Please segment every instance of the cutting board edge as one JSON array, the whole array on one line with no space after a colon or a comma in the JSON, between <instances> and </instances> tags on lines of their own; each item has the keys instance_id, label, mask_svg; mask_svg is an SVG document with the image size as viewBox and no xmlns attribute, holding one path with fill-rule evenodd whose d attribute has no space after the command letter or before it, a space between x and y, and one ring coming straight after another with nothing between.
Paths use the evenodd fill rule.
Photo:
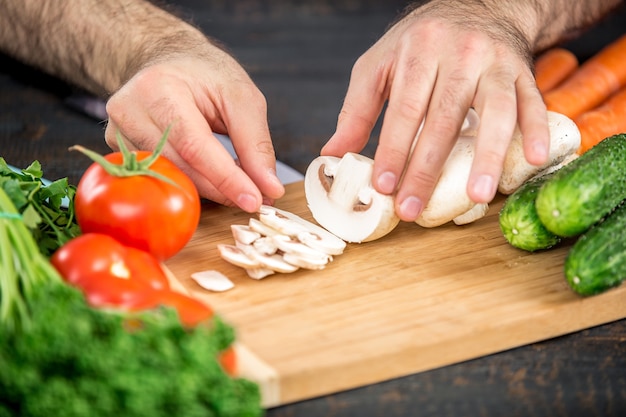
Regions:
<instances>
[{"instance_id":1,"label":"cutting board edge","mask_svg":"<svg viewBox=\"0 0 626 417\"><path fill-rule=\"evenodd\" d=\"M594 319L576 320L577 326L566 326L548 333L539 331L534 335L529 337L527 333L519 332L518 338L504 342L500 328L494 328L487 333L496 341L492 344L477 344L472 352L460 356L456 355L447 356L440 360L426 359L416 362L414 366L406 367L406 361L401 369L393 367L393 363L397 363L399 353L391 352L383 356L378 367L380 373L375 372L376 367L373 368L371 362L365 363L356 362L350 365L355 371L347 370L343 367L340 373L347 375L358 374L358 368L367 367L367 375L357 382L353 380L342 380L341 375L336 375L330 370L327 376L321 380L310 374L305 382L306 389L302 389L301 381L296 381L305 377L300 375L292 378L288 375L279 376L280 392L280 400L274 406L278 406L306 400L387 381L477 359L490 355L507 351L556 338L626 318L626 304L621 310L606 311L600 318L596 315ZM584 308L577 312L571 312L573 316L582 316L591 317L586 310L596 308L596 302L588 302L592 299L588 298L580 300ZM435 356L446 352L446 342L428 346L427 350L432 351L431 355ZM618 299L626 294L626 288L621 288L595 297L609 297ZM413 355L422 348L409 347L405 349L407 355ZM533 325L529 323L517 329L533 331ZM549 313L543 312L547 323L551 322ZM579 307L579 303L575 302L570 305L571 310ZM298 389L294 382L298 382ZM509 327L504 325L500 327Z\"/></svg>"}]
</instances>

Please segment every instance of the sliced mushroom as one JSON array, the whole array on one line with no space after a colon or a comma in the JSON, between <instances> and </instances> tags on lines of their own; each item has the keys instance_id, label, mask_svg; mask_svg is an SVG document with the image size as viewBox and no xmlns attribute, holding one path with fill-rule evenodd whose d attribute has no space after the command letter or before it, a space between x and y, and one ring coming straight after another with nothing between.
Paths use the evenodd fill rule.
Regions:
<instances>
[{"instance_id":1,"label":"sliced mushroom","mask_svg":"<svg viewBox=\"0 0 626 417\"><path fill-rule=\"evenodd\" d=\"M207 270L205 271L196 272L191 274L191 278L201 287L210 291L218 292L222 292L234 288L234 283L230 279L220 272L215 270Z\"/></svg>"},{"instance_id":2,"label":"sliced mushroom","mask_svg":"<svg viewBox=\"0 0 626 417\"><path fill-rule=\"evenodd\" d=\"M252 244L256 240L261 237L261 233L258 232L251 229L249 225L243 225L235 224L231 225L231 229L234 240L243 244Z\"/></svg>"},{"instance_id":3,"label":"sliced mushroom","mask_svg":"<svg viewBox=\"0 0 626 417\"><path fill-rule=\"evenodd\" d=\"M286 262L304 269L317 270L324 269L328 263L333 259L329 257L324 258L322 257L311 257L298 253L284 253L283 258Z\"/></svg>"},{"instance_id":4,"label":"sliced mushroom","mask_svg":"<svg viewBox=\"0 0 626 417\"><path fill-rule=\"evenodd\" d=\"M269 237L280 234L280 232L255 218L249 218L249 227L254 231L259 233L260 235Z\"/></svg>"},{"instance_id":5,"label":"sliced mushroom","mask_svg":"<svg viewBox=\"0 0 626 417\"><path fill-rule=\"evenodd\" d=\"M246 269L251 268L256 268L262 265L260 263L258 260L252 258L246 253L238 246L226 244L218 244L217 247L221 257L232 264Z\"/></svg>"},{"instance_id":6,"label":"sliced mushroom","mask_svg":"<svg viewBox=\"0 0 626 417\"><path fill-rule=\"evenodd\" d=\"M290 236L282 235L276 235L271 238L274 245L286 255L291 254L311 259L323 261L326 263L332 258L329 254L318 250L311 247Z\"/></svg>"},{"instance_id":7,"label":"sliced mushroom","mask_svg":"<svg viewBox=\"0 0 626 417\"><path fill-rule=\"evenodd\" d=\"M373 187L371 183L373 160L365 156L353 153L347 153L341 158L326 156L321 156L312 161L305 174L305 193L308 206L314 218L321 226L340 238L348 242L364 242L374 240L386 235L394 229L399 222L394 210L393 196L378 193Z\"/></svg>"},{"instance_id":8,"label":"sliced mushroom","mask_svg":"<svg viewBox=\"0 0 626 417\"><path fill-rule=\"evenodd\" d=\"M270 206L264 205L259 212L259 218L261 222L285 235L295 237L300 241L305 244L330 255L338 255L342 253L345 248L346 244L341 238L319 226L293 213Z\"/></svg>"},{"instance_id":9,"label":"sliced mushroom","mask_svg":"<svg viewBox=\"0 0 626 417\"><path fill-rule=\"evenodd\" d=\"M299 267L285 261L282 255L277 253L270 255L266 255L260 252L251 245L245 248L243 245L238 247L251 259L258 262L258 266L278 272L283 273L290 273L299 269Z\"/></svg>"},{"instance_id":10,"label":"sliced mushroom","mask_svg":"<svg viewBox=\"0 0 626 417\"><path fill-rule=\"evenodd\" d=\"M246 271L247 275L251 278L259 280L267 277L271 275L275 274L275 271L267 268L247 268Z\"/></svg>"},{"instance_id":11,"label":"sliced mushroom","mask_svg":"<svg viewBox=\"0 0 626 417\"><path fill-rule=\"evenodd\" d=\"M525 182L536 175L545 170L558 165L575 153L579 148L581 139L580 132L576 125L571 119L564 115L553 111L548 111L548 120L550 135L550 148L548 161L544 164L539 166L533 165L527 162L524 155L523 144L523 139L520 129L516 128L508 149L501 176L498 189L503 194L508 195L512 193Z\"/></svg>"},{"instance_id":12,"label":"sliced mushroom","mask_svg":"<svg viewBox=\"0 0 626 417\"><path fill-rule=\"evenodd\" d=\"M273 237L264 236L260 237L253 242L252 245L258 252L264 255L272 255L276 253L279 249L275 242Z\"/></svg>"}]
</instances>

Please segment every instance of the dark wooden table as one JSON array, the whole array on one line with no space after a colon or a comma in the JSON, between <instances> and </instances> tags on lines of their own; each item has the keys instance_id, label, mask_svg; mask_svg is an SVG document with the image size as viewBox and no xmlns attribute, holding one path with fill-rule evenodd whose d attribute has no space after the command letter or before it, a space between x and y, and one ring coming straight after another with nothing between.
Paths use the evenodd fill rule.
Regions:
<instances>
[{"instance_id":1,"label":"dark wooden table","mask_svg":"<svg viewBox=\"0 0 626 417\"><path fill-rule=\"evenodd\" d=\"M583 331L474 360L373 385L268 410L268 416L535 416L626 416L626 319ZM220 39L248 70L268 99L270 125L279 159L302 172L332 134L354 60L374 42L405 4L399 0L378 2L365 0L321 1L226 1L186 0L170 3L210 35ZM67 98L78 92L74 88L0 54L0 155L13 165L23 168L36 159L42 163L47 178L67 177L75 184L90 162L83 155L68 152L68 146L79 143L101 152L109 151L103 140L104 123L76 111L67 102ZM622 11L567 45L583 59L622 33L626 14ZM373 152L377 133L376 129L365 153Z\"/></svg>"}]
</instances>

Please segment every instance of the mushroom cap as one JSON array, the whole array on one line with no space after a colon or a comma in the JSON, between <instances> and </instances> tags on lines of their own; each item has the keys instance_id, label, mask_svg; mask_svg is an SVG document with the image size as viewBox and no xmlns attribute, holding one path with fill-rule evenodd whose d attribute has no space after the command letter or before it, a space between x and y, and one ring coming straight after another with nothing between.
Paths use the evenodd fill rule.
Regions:
<instances>
[{"instance_id":1,"label":"mushroom cap","mask_svg":"<svg viewBox=\"0 0 626 417\"><path fill-rule=\"evenodd\" d=\"M468 179L474 156L474 137L466 136L460 136L456 142L444 165L440 176L429 201L416 223L424 227L438 227L469 211L475 204L469 197L466 190Z\"/></svg>"},{"instance_id":2,"label":"mushroom cap","mask_svg":"<svg viewBox=\"0 0 626 417\"><path fill-rule=\"evenodd\" d=\"M577 126L568 116L548 110L547 115L550 134L550 146L548 160L544 165L533 165L527 162L524 154L522 134L518 126L514 131L503 166L503 171L499 181L498 190L503 194L508 195L512 193L526 181L543 171L562 162L567 159L578 150L581 140L580 132Z\"/></svg>"},{"instance_id":3,"label":"mushroom cap","mask_svg":"<svg viewBox=\"0 0 626 417\"><path fill-rule=\"evenodd\" d=\"M305 174L305 193L308 206L314 219L324 228L345 241L359 243L377 239L391 232L399 222L399 218L395 215L393 196L381 194L374 189L371 183L373 164L373 159L354 153L347 153L341 158L330 156L320 156L312 161Z\"/></svg>"}]
</instances>

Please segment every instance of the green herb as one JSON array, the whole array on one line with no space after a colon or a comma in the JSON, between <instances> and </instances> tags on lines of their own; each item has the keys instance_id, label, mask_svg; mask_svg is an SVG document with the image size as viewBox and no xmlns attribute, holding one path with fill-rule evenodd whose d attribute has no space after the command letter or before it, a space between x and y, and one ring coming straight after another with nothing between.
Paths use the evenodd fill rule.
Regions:
<instances>
[{"instance_id":1,"label":"green herb","mask_svg":"<svg viewBox=\"0 0 626 417\"><path fill-rule=\"evenodd\" d=\"M44 255L40 253L34 240L17 209L4 190L0 187L0 334L7 330L12 331L26 327L30 324L30 317L28 299L36 287L49 282L62 282L60 276Z\"/></svg>"},{"instance_id":2,"label":"green herb","mask_svg":"<svg viewBox=\"0 0 626 417\"><path fill-rule=\"evenodd\" d=\"M219 354L234 343L234 330L218 317L190 329L183 327L174 309L164 308L135 313L119 312L90 308L80 290L66 284L37 245L50 252L78 232L73 215L74 189L64 179L47 186L43 184L41 167L37 161L17 174L0 157L0 416L44 417L59 415L66 417L161 416L255 417L263 415L259 386L253 382L226 374L219 361ZM68 210L61 206L64 197L69 200Z\"/></svg>"},{"instance_id":3,"label":"green herb","mask_svg":"<svg viewBox=\"0 0 626 417\"><path fill-rule=\"evenodd\" d=\"M209 324L189 329L182 328L174 309L164 309L131 315L90 308L79 291L69 286L52 283L37 288L30 299L32 308L32 325L27 332L20 333L0 331L0 416L46 417L60 415L67 417L108 417L113 416L136 417L187 416L255 417L263 414L258 386L249 380L229 377L219 365L218 354L233 341L233 330L216 316Z\"/></svg>"},{"instance_id":4,"label":"green herb","mask_svg":"<svg viewBox=\"0 0 626 417\"><path fill-rule=\"evenodd\" d=\"M50 256L56 249L72 238L80 234L80 229L75 219L73 202L76 187L69 184L67 178L62 178L48 184L44 183L41 165L38 161L34 161L28 167L17 172L10 168L4 159L0 157L0 186L12 201L36 242L40 252L46 256Z\"/></svg>"}]
</instances>

